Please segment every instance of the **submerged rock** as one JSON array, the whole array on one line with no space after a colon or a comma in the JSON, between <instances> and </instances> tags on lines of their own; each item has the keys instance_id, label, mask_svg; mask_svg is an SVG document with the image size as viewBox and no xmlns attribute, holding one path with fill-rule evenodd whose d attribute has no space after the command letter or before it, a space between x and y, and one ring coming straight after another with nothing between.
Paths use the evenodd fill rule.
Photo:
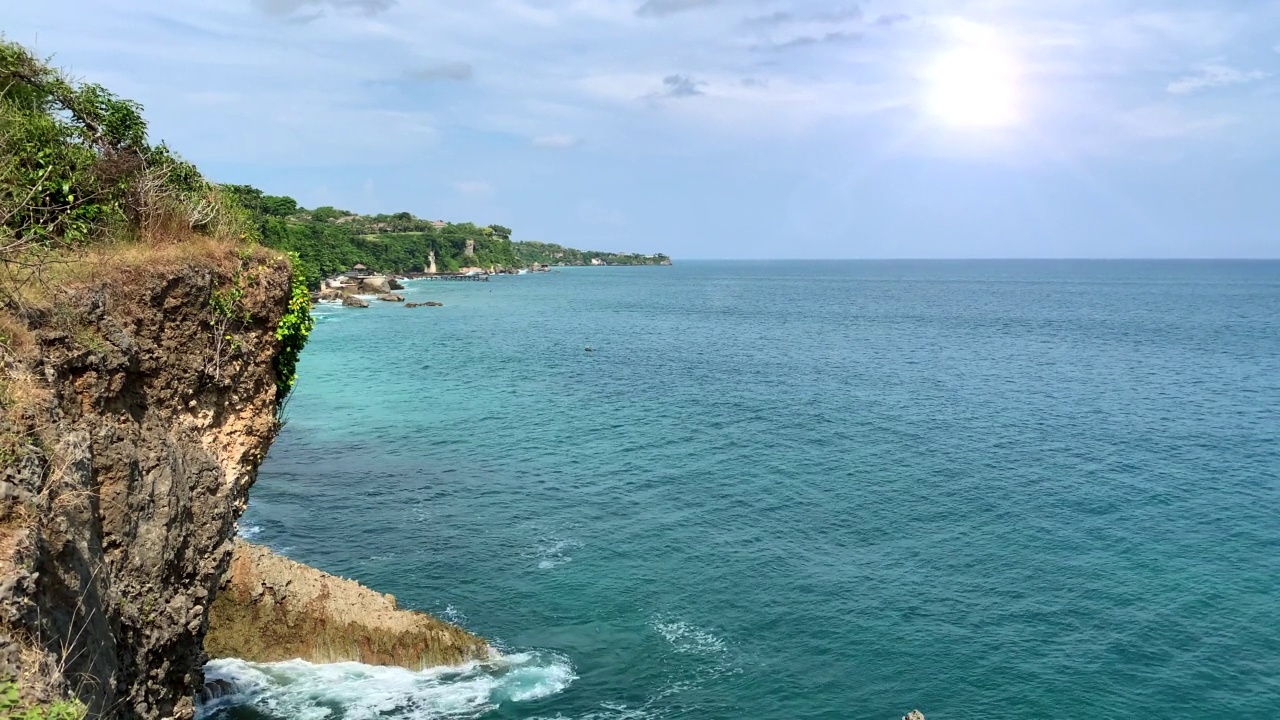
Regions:
<instances>
[{"instance_id":1,"label":"submerged rock","mask_svg":"<svg viewBox=\"0 0 1280 720\"><path fill-rule=\"evenodd\" d=\"M425 307L440 307L444 304L439 302L433 301L428 301L421 303L409 303L404 306L408 308Z\"/></svg>"},{"instance_id":2,"label":"submerged rock","mask_svg":"<svg viewBox=\"0 0 1280 720\"><path fill-rule=\"evenodd\" d=\"M197 700L202 704L206 704L214 700L234 694L238 691L235 685L228 680L222 679L207 679L201 688L197 693Z\"/></svg>"},{"instance_id":3,"label":"submerged rock","mask_svg":"<svg viewBox=\"0 0 1280 720\"><path fill-rule=\"evenodd\" d=\"M349 307L356 307L365 308L369 307L368 301L360 297L353 295L348 295L343 298L342 305Z\"/></svg>"},{"instance_id":4,"label":"submerged rock","mask_svg":"<svg viewBox=\"0 0 1280 720\"><path fill-rule=\"evenodd\" d=\"M416 670L431 666L452 665L488 658L491 652L485 640L426 614L397 609L394 597L373 591L351 580L339 578L279 556L264 548L237 540L227 581L210 608L205 648L211 658L235 657L254 662L273 662L299 658L315 663L354 661L372 665L396 665Z\"/></svg>"}]
</instances>

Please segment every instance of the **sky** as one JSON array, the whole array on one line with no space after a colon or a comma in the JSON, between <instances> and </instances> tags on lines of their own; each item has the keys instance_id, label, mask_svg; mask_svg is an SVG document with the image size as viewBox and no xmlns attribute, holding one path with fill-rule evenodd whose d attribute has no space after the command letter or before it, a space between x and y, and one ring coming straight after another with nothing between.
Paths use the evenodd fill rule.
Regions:
<instances>
[{"instance_id":1,"label":"sky","mask_svg":"<svg viewBox=\"0 0 1280 720\"><path fill-rule=\"evenodd\" d=\"M246 183L317 206L510 226L517 240L538 240L591 249L667 253L676 258L1280 257L1280 0L869 0L849 3L800 0L242 0L63 0L55 3L8 0L0 30L76 75L143 104L153 140L164 140L216 182Z\"/></svg>"}]
</instances>

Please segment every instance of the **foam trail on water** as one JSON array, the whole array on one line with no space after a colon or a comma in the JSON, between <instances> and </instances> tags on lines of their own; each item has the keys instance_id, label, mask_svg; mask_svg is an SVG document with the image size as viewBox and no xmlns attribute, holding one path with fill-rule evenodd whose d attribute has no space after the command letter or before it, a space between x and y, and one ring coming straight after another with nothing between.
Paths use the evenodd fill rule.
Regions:
<instances>
[{"instance_id":1,"label":"foam trail on water","mask_svg":"<svg viewBox=\"0 0 1280 720\"><path fill-rule=\"evenodd\" d=\"M271 718L307 720L338 717L354 720L380 718L476 718L507 703L531 701L561 692L578 677L567 658L548 651L528 651L499 656L491 660L454 667L434 668L416 672L396 667L371 666L358 663L315 664L299 660L276 663L252 663L236 659L215 660L205 666L206 682L227 682L234 691L200 706L197 717L203 720L225 717L228 708L247 705Z\"/></svg>"},{"instance_id":2,"label":"foam trail on water","mask_svg":"<svg viewBox=\"0 0 1280 720\"><path fill-rule=\"evenodd\" d=\"M574 558L567 553L583 546L581 542L571 539L549 539L538 545L533 555L538 559L537 567L542 570L552 569L569 562Z\"/></svg>"}]
</instances>

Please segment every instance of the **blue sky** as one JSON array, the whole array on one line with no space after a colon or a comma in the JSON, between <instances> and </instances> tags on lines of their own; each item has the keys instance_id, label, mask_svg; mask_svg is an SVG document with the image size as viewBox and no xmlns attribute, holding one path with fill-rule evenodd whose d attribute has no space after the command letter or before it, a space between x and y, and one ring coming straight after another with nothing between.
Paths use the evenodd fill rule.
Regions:
<instances>
[{"instance_id":1,"label":"blue sky","mask_svg":"<svg viewBox=\"0 0 1280 720\"><path fill-rule=\"evenodd\" d=\"M410 211L422 217L509 225L519 238L692 257L1280 257L1280 0L890 0L849 3L788 0L471 0L467 3L408 0L68 0L9 4L2 31L73 72L144 104L154 139L164 139L217 181L253 184L311 207L329 204L360 212Z\"/></svg>"}]
</instances>

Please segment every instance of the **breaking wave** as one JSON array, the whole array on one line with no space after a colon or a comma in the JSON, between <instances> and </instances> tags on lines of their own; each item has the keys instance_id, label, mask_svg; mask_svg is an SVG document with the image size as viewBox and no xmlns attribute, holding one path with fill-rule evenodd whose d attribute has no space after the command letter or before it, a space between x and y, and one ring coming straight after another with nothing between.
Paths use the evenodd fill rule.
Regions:
<instances>
[{"instance_id":1,"label":"breaking wave","mask_svg":"<svg viewBox=\"0 0 1280 720\"><path fill-rule=\"evenodd\" d=\"M201 705L197 717L202 720L239 718L236 708L250 708L254 717L295 720L398 718L475 718L510 703L526 702L553 695L566 689L577 677L569 659L550 651L528 651L498 656L491 660L453 667L433 668L417 672L397 667L370 666L359 663L315 664L300 660L275 663L253 663L236 659L215 660L205 666L206 682L227 689L226 693Z\"/></svg>"}]
</instances>

